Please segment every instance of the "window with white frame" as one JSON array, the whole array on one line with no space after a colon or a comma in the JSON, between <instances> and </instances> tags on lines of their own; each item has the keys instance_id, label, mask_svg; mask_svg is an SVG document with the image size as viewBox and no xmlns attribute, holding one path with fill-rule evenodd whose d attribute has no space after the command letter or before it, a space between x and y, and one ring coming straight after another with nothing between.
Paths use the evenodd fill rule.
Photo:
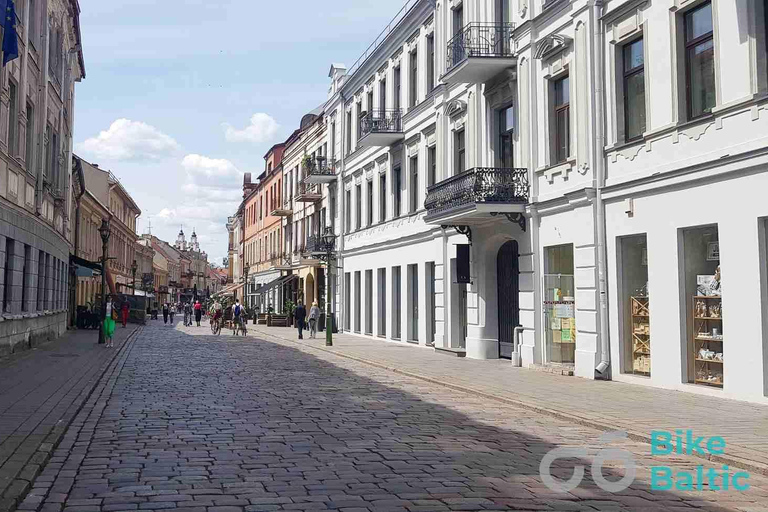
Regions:
<instances>
[{"instance_id":1,"label":"window with white frame","mask_svg":"<svg viewBox=\"0 0 768 512\"><path fill-rule=\"evenodd\" d=\"M688 119L694 119L709 113L716 102L713 22L711 2L706 2L684 13L683 18L686 84L686 103Z\"/></svg>"}]
</instances>

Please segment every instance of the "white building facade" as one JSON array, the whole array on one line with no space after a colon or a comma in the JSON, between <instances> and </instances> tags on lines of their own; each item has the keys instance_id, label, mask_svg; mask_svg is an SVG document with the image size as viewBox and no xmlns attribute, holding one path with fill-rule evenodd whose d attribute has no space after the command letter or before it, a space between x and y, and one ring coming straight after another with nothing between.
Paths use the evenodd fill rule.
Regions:
<instances>
[{"instance_id":1,"label":"white building facade","mask_svg":"<svg viewBox=\"0 0 768 512\"><path fill-rule=\"evenodd\" d=\"M326 105L330 151L338 165L338 200L329 211L340 237L338 309L341 329L364 336L424 344L479 359L519 356L522 365L552 368L586 378L598 377L761 402L768 402L768 205L758 197L768 186L768 68L765 5L761 0L573 1L565 0L413 0L348 73L340 64L331 68L331 98Z\"/></svg>"}]
</instances>

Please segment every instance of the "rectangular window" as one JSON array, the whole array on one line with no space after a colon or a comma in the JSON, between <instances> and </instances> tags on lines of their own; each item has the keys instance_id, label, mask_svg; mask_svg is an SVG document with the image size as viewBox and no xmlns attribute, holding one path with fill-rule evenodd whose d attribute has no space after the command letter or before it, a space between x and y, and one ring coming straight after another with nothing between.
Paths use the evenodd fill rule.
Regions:
<instances>
[{"instance_id":1,"label":"rectangular window","mask_svg":"<svg viewBox=\"0 0 768 512\"><path fill-rule=\"evenodd\" d=\"M346 117L346 129L345 152L347 155L350 154L352 145L352 112L347 110Z\"/></svg>"},{"instance_id":2,"label":"rectangular window","mask_svg":"<svg viewBox=\"0 0 768 512\"><path fill-rule=\"evenodd\" d=\"M357 102L356 106L358 118L357 129L357 141L361 138L363 134L362 128L363 124L362 121L365 116L365 112L363 108L362 100Z\"/></svg>"},{"instance_id":3,"label":"rectangular window","mask_svg":"<svg viewBox=\"0 0 768 512\"><path fill-rule=\"evenodd\" d=\"M572 244L545 247L544 254L544 288L545 334L547 354L547 362L555 363L574 364L576 336L575 322L574 253Z\"/></svg>"},{"instance_id":4,"label":"rectangular window","mask_svg":"<svg viewBox=\"0 0 768 512\"><path fill-rule=\"evenodd\" d=\"M625 139L629 141L641 137L645 131L646 125L644 70L644 47L643 39L639 39L623 46L623 79Z\"/></svg>"},{"instance_id":5,"label":"rectangular window","mask_svg":"<svg viewBox=\"0 0 768 512\"><path fill-rule=\"evenodd\" d=\"M418 284L418 268L417 264L412 264L407 266L408 290L408 341L418 342L419 338L419 331Z\"/></svg>"},{"instance_id":6,"label":"rectangular window","mask_svg":"<svg viewBox=\"0 0 768 512\"><path fill-rule=\"evenodd\" d=\"M24 249L22 275L22 285L21 310L25 312L29 311L29 304L28 304L31 282L31 254L32 248L28 245L24 244Z\"/></svg>"},{"instance_id":7,"label":"rectangular window","mask_svg":"<svg viewBox=\"0 0 768 512\"><path fill-rule=\"evenodd\" d=\"M464 129L462 129L454 132L454 174L460 174L466 170L465 143L465 133Z\"/></svg>"},{"instance_id":8,"label":"rectangular window","mask_svg":"<svg viewBox=\"0 0 768 512\"><path fill-rule=\"evenodd\" d=\"M554 99L553 105L554 141L554 163L560 163L564 162L568 159L570 152L570 132L569 99L570 90L569 83L569 77L566 76L555 81L553 85Z\"/></svg>"},{"instance_id":9,"label":"rectangular window","mask_svg":"<svg viewBox=\"0 0 768 512\"><path fill-rule=\"evenodd\" d=\"M335 161L336 137L336 125L335 121L331 123L330 132L330 162L333 164Z\"/></svg>"},{"instance_id":10,"label":"rectangular window","mask_svg":"<svg viewBox=\"0 0 768 512\"><path fill-rule=\"evenodd\" d=\"M623 350L622 365L622 372L650 376L650 320L649 297L647 288L648 278L647 246L646 235L642 234L620 238L616 241L619 252L618 262L620 262L619 281L622 292L619 299L622 317L622 346Z\"/></svg>"},{"instance_id":11,"label":"rectangular window","mask_svg":"<svg viewBox=\"0 0 768 512\"><path fill-rule=\"evenodd\" d=\"M368 335L372 335L373 331L372 323L373 307L372 303L373 299L373 270L365 270L365 328L364 332Z\"/></svg>"},{"instance_id":12,"label":"rectangular window","mask_svg":"<svg viewBox=\"0 0 768 512\"><path fill-rule=\"evenodd\" d=\"M397 219L401 214L402 184L401 167L397 166L394 170L393 190L394 200L394 211L393 216Z\"/></svg>"},{"instance_id":13,"label":"rectangular window","mask_svg":"<svg viewBox=\"0 0 768 512\"><path fill-rule=\"evenodd\" d=\"M436 146L432 146L427 149L427 175L428 181L427 185L430 186L434 185L436 182Z\"/></svg>"},{"instance_id":14,"label":"rectangular window","mask_svg":"<svg viewBox=\"0 0 768 512\"><path fill-rule=\"evenodd\" d=\"M410 53L409 60L410 65L409 72L409 107L414 107L418 102L418 54L416 48Z\"/></svg>"},{"instance_id":15,"label":"rectangular window","mask_svg":"<svg viewBox=\"0 0 768 512\"><path fill-rule=\"evenodd\" d=\"M725 337L729 335L725 330L726 324L723 319L720 259L719 231L717 225L684 229L680 231L682 253L679 258L683 265L682 286L685 299L686 311L681 312L681 317L687 320L688 349L687 354L687 381L701 385L723 388L724 365L728 364L724 359Z\"/></svg>"},{"instance_id":16,"label":"rectangular window","mask_svg":"<svg viewBox=\"0 0 768 512\"><path fill-rule=\"evenodd\" d=\"M367 113L369 116L373 114L374 108L373 104L374 98L374 94L372 89L368 91L367 96Z\"/></svg>"},{"instance_id":17,"label":"rectangular window","mask_svg":"<svg viewBox=\"0 0 768 512\"><path fill-rule=\"evenodd\" d=\"M14 82L9 80L9 118L8 141L8 148L10 156L16 156L18 147L18 98L17 87Z\"/></svg>"},{"instance_id":18,"label":"rectangular window","mask_svg":"<svg viewBox=\"0 0 768 512\"><path fill-rule=\"evenodd\" d=\"M392 338L400 340L401 336L401 267L397 266L392 267Z\"/></svg>"},{"instance_id":19,"label":"rectangular window","mask_svg":"<svg viewBox=\"0 0 768 512\"><path fill-rule=\"evenodd\" d=\"M377 299L378 314L377 319L377 335L380 337L386 337L386 268L379 268L377 272L377 288L378 292Z\"/></svg>"},{"instance_id":20,"label":"rectangular window","mask_svg":"<svg viewBox=\"0 0 768 512\"><path fill-rule=\"evenodd\" d=\"M418 165L418 157L414 156L410 160L409 166L410 170L410 181L409 185L410 199L409 211L411 214L416 212L419 207L419 188Z\"/></svg>"},{"instance_id":21,"label":"rectangular window","mask_svg":"<svg viewBox=\"0 0 768 512\"><path fill-rule=\"evenodd\" d=\"M464 26L463 15L463 3L457 7L458 8L453 9L453 34L455 35L461 32Z\"/></svg>"},{"instance_id":22,"label":"rectangular window","mask_svg":"<svg viewBox=\"0 0 768 512\"><path fill-rule=\"evenodd\" d=\"M345 228L347 233L352 232L352 196L351 198L352 193L351 189L346 191L345 198Z\"/></svg>"},{"instance_id":23,"label":"rectangular window","mask_svg":"<svg viewBox=\"0 0 768 512\"><path fill-rule=\"evenodd\" d=\"M367 217L367 226L371 226L373 223L373 200L374 196L373 187L373 180L368 180L366 185L367 189L366 199Z\"/></svg>"},{"instance_id":24,"label":"rectangular window","mask_svg":"<svg viewBox=\"0 0 768 512\"><path fill-rule=\"evenodd\" d=\"M427 326L426 333L427 338L426 341L426 345L434 345L436 329L436 323L435 308L436 304L435 295L435 262L427 262L425 269L426 312L427 317L426 322Z\"/></svg>"},{"instance_id":25,"label":"rectangular window","mask_svg":"<svg viewBox=\"0 0 768 512\"><path fill-rule=\"evenodd\" d=\"M499 130L500 134L499 143L499 163L502 168L513 168L513 141L514 119L514 108L510 106L499 110Z\"/></svg>"},{"instance_id":26,"label":"rectangular window","mask_svg":"<svg viewBox=\"0 0 768 512\"><path fill-rule=\"evenodd\" d=\"M396 66L393 71L394 90L393 97L393 105L395 110L399 110L401 106L401 89L402 85L401 78L401 70L400 66Z\"/></svg>"},{"instance_id":27,"label":"rectangular window","mask_svg":"<svg viewBox=\"0 0 768 512\"><path fill-rule=\"evenodd\" d=\"M379 222L385 222L387 215L387 191L386 174L381 174L379 177Z\"/></svg>"},{"instance_id":28,"label":"rectangular window","mask_svg":"<svg viewBox=\"0 0 768 512\"><path fill-rule=\"evenodd\" d=\"M427 37L427 93L429 93L434 89L435 85L435 58L434 39L434 35L432 34Z\"/></svg>"},{"instance_id":29,"label":"rectangular window","mask_svg":"<svg viewBox=\"0 0 768 512\"><path fill-rule=\"evenodd\" d=\"M26 108L27 120L26 135L25 161L27 170L30 174L35 175L34 154L34 144L35 136L34 131L35 127L34 112L34 108L31 103L27 103Z\"/></svg>"},{"instance_id":30,"label":"rectangular window","mask_svg":"<svg viewBox=\"0 0 768 512\"><path fill-rule=\"evenodd\" d=\"M356 197L356 204L355 221L357 230L361 229L362 225L362 204L363 200L362 195L362 185L356 185L355 193Z\"/></svg>"},{"instance_id":31,"label":"rectangular window","mask_svg":"<svg viewBox=\"0 0 768 512\"><path fill-rule=\"evenodd\" d=\"M351 273L346 271L344 278L344 328L347 332L351 330L351 306L352 302L351 285Z\"/></svg>"},{"instance_id":32,"label":"rectangular window","mask_svg":"<svg viewBox=\"0 0 768 512\"><path fill-rule=\"evenodd\" d=\"M688 119L694 119L710 112L716 101L715 92L715 79L713 25L711 3L707 2L687 12L684 16L685 52L687 92L686 97L687 101Z\"/></svg>"},{"instance_id":33,"label":"rectangular window","mask_svg":"<svg viewBox=\"0 0 768 512\"><path fill-rule=\"evenodd\" d=\"M37 306L37 311L43 311L45 305L44 298L45 294L46 266L46 255L43 251L39 251L38 258L38 283ZM93 231L92 234L93 237Z\"/></svg>"},{"instance_id":34,"label":"rectangular window","mask_svg":"<svg viewBox=\"0 0 768 512\"><path fill-rule=\"evenodd\" d=\"M336 204L336 188L334 184L329 187L329 216L330 214L329 224L335 233Z\"/></svg>"},{"instance_id":35,"label":"rectangular window","mask_svg":"<svg viewBox=\"0 0 768 512\"><path fill-rule=\"evenodd\" d=\"M355 271L354 276L354 306L355 310L354 315L354 330L357 334L361 332L361 271Z\"/></svg>"},{"instance_id":36,"label":"rectangular window","mask_svg":"<svg viewBox=\"0 0 768 512\"><path fill-rule=\"evenodd\" d=\"M13 284L14 254L15 241L9 237L6 238L5 257L3 301L3 312L10 313L13 293Z\"/></svg>"},{"instance_id":37,"label":"rectangular window","mask_svg":"<svg viewBox=\"0 0 768 512\"><path fill-rule=\"evenodd\" d=\"M379 106L378 110L382 112L386 110L386 87L387 83L385 78L382 78L379 83Z\"/></svg>"}]
</instances>

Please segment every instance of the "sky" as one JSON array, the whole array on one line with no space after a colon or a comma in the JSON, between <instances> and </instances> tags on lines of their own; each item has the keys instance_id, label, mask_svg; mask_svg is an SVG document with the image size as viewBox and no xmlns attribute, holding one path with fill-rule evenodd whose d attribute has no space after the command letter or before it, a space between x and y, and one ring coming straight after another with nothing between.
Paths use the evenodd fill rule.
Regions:
<instances>
[{"instance_id":1,"label":"sky","mask_svg":"<svg viewBox=\"0 0 768 512\"><path fill-rule=\"evenodd\" d=\"M351 66L402 6L405 0L294 0L80 0L82 33L86 78L76 86L75 125L75 154L116 174L142 211L138 226L139 235L146 232L151 221L151 233L173 243L182 225L188 240L194 228L209 260L220 265L227 252L226 218L235 213L242 198L243 173L260 174L264 168L264 155L273 144L284 141L299 124L301 117L327 100L329 66L335 61Z\"/></svg>"}]
</instances>

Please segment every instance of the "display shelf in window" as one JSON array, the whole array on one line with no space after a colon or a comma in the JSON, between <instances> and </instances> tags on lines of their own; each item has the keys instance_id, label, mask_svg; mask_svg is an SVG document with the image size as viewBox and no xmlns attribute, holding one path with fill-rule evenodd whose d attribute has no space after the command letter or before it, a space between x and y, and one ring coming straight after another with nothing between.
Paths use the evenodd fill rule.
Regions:
<instances>
[{"instance_id":1,"label":"display shelf in window","mask_svg":"<svg viewBox=\"0 0 768 512\"><path fill-rule=\"evenodd\" d=\"M633 373L639 375L650 376L650 329L649 296L631 296L630 300L632 319L632 363Z\"/></svg>"},{"instance_id":2,"label":"display shelf in window","mask_svg":"<svg viewBox=\"0 0 768 512\"><path fill-rule=\"evenodd\" d=\"M724 339L722 325L722 303L720 295L693 295L693 320L694 324L693 351L694 369L695 373L694 382L698 384L723 388L723 369L724 365L723 348Z\"/></svg>"}]
</instances>

